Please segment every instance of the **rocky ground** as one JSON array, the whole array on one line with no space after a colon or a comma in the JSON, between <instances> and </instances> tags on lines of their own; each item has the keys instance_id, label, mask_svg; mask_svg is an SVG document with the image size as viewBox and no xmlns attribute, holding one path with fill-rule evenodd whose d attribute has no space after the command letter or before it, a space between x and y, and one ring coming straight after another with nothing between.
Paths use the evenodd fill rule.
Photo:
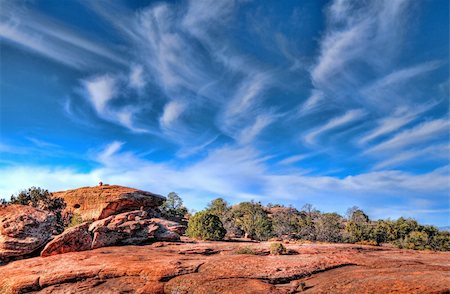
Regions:
<instances>
[{"instance_id":1,"label":"rocky ground","mask_svg":"<svg viewBox=\"0 0 450 294\"><path fill-rule=\"evenodd\" d=\"M233 242L193 242L185 238L181 242L157 242L149 245L135 246L104 247L88 251L76 252L14 261L0 267L0 293L209 293L395 293L447 293L450 289L450 253L403 250L386 247L378 247L343 244L310 244L290 243L284 245L289 249L290 255L271 256L268 251L269 243ZM250 247L255 254L236 254L240 247Z\"/></svg>"}]
</instances>

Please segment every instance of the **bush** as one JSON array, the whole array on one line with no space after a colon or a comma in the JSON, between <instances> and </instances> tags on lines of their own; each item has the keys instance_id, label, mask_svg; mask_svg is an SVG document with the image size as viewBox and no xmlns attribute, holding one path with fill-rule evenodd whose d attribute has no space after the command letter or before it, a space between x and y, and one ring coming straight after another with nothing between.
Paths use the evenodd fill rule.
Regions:
<instances>
[{"instance_id":1,"label":"bush","mask_svg":"<svg viewBox=\"0 0 450 294\"><path fill-rule=\"evenodd\" d=\"M70 221L66 227L66 228L70 228L78 225L82 223L83 223L83 219L82 219L81 215L77 214L73 214L70 219Z\"/></svg>"},{"instance_id":2,"label":"bush","mask_svg":"<svg viewBox=\"0 0 450 294\"><path fill-rule=\"evenodd\" d=\"M256 253L251 247L245 246L246 247L242 247L237 250L236 251L237 254L247 254L256 255Z\"/></svg>"},{"instance_id":3,"label":"bush","mask_svg":"<svg viewBox=\"0 0 450 294\"><path fill-rule=\"evenodd\" d=\"M287 252L287 250L285 246L281 243L271 243L270 246L270 250L269 248L270 254L275 255L279 255L286 254Z\"/></svg>"},{"instance_id":4,"label":"bush","mask_svg":"<svg viewBox=\"0 0 450 294\"><path fill-rule=\"evenodd\" d=\"M196 239L207 240L222 240L226 233L222 223L218 217L205 211L201 211L196 213L189 221L188 226L186 233L188 236Z\"/></svg>"},{"instance_id":5,"label":"bush","mask_svg":"<svg viewBox=\"0 0 450 294\"><path fill-rule=\"evenodd\" d=\"M244 237L257 240L266 240L270 238L272 234L272 224L271 220L261 204L262 203L249 202L243 202L233 207L231 212L233 221L237 228L238 228L244 232Z\"/></svg>"}]
</instances>

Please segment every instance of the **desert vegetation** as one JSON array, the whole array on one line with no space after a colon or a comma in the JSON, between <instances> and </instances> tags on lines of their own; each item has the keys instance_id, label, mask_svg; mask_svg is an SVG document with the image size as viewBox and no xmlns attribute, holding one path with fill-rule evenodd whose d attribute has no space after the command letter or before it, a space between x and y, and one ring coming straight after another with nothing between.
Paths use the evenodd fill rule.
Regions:
<instances>
[{"instance_id":1,"label":"desert vegetation","mask_svg":"<svg viewBox=\"0 0 450 294\"><path fill-rule=\"evenodd\" d=\"M450 251L450 232L440 231L435 227L428 225L421 225L414 219L401 217L396 220L370 220L367 214L358 207L349 208L346 216L342 216L337 213L320 212L310 204L306 204L299 210L293 207L288 207L277 204L270 204L264 207L261 203L252 201L239 203L235 205L230 205L222 198L217 198L207 205L205 212L217 216L222 223L227 232L226 237L243 237L263 241L273 237L287 239L343 243L356 243L366 245L380 245L384 243L390 243L400 248L423 250Z\"/></svg>"},{"instance_id":2,"label":"desert vegetation","mask_svg":"<svg viewBox=\"0 0 450 294\"><path fill-rule=\"evenodd\" d=\"M230 205L222 198L217 198L210 202L204 210L190 216L182 199L178 194L171 192L164 203L159 208L162 216L169 219L179 219L189 218L188 227L186 235L195 239L208 240L221 240L225 238L247 238L258 241L264 241L272 238L294 240L304 240L316 242L355 243L365 245L380 245L386 243L390 243L400 248L420 250L450 251L450 232L442 231L431 225L421 225L415 219L401 217L395 220L371 220L363 210L357 207L349 208L346 215L342 216L337 213L322 212L316 209L310 204L306 204L300 209L291 206L287 207L279 204L269 204L265 206L259 202L251 201ZM60 232L65 227L69 227L79 224L82 220L76 215L64 216L62 212L66 205L63 199L54 197L45 189L33 187L11 196L10 201L0 200L1 204L17 204L28 205L52 212L57 216Z\"/></svg>"}]
</instances>

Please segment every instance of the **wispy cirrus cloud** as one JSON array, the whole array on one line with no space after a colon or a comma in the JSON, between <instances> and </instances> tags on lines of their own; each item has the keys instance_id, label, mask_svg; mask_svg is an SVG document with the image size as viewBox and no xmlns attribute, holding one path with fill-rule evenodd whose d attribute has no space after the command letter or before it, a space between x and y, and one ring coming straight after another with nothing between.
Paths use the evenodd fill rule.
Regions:
<instances>
[{"instance_id":1,"label":"wispy cirrus cloud","mask_svg":"<svg viewBox=\"0 0 450 294\"><path fill-rule=\"evenodd\" d=\"M402 24L408 16L410 6L407 1L400 0L392 1L380 1L372 2L361 5L354 1L344 1L338 0L331 3L327 11L328 22L326 30L320 44L320 53L316 63L311 69L311 75L315 88L325 91L349 92L353 90L365 81L359 79L359 66L368 66L377 72L388 70L392 60L397 56L404 28Z\"/></svg>"},{"instance_id":2,"label":"wispy cirrus cloud","mask_svg":"<svg viewBox=\"0 0 450 294\"><path fill-rule=\"evenodd\" d=\"M326 123L311 131L304 136L304 141L309 144L316 144L316 139L324 133L328 132L335 129L342 127L358 120L364 117L366 113L360 109L353 109L355 110L350 110L344 113L343 115L335 117L331 119Z\"/></svg>"},{"instance_id":3,"label":"wispy cirrus cloud","mask_svg":"<svg viewBox=\"0 0 450 294\"><path fill-rule=\"evenodd\" d=\"M85 95L88 101L92 106L100 118L121 125L136 133L144 133L149 132L149 130L134 126L133 117L134 115L139 112L138 108L128 105L117 107L112 107L111 102L121 94L119 90L120 81L119 77L110 75L104 75L100 76L95 76L81 81L86 93Z\"/></svg>"},{"instance_id":4,"label":"wispy cirrus cloud","mask_svg":"<svg viewBox=\"0 0 450 294\"><path fill-rule=\"evenodd\" d=\"M69 28L62 23L56 20L43 15L35 11L28 10L16 3L3 1L0 13L0 36L4 41L11 42L24 48L61 63L81 70L88 69L92 69L101 66L106 67L105 59L110 63L125 65L126 61L118 54L104 46L100 45L94 41ZM98 59L103 59L103 62Z\"/></svg>"},{"instance_id":5,"label":"wispy cirrus cloud","mask_svg":"<svg viewBox=\"0 0 450 294\"><path fill-rule=\"evenodd\" d=\"M367 202L366 193L376 191L381 205L386 197L392 197L391 192L396 191L402 201L409 201L410 192L419 193L425 192L429 195L438 195L448 188L448 167L421 174L412 174L395 170L365 173L340 178L327 176L311 176L293 173L285 174L273 171L265 162L265 158L252 148L241 148L227 147L211 150L208 156L186 167L180 167L169 162L157 163L141 158L131 151L124 150L124 142L115 141L89 156L101 165L87 172L80 172L73 169L54 167L0 167L0 176L8 182L7 186L0 184L0 191L2 195L13 193L20 189L24 180L31 185L43 186L53 191L70 187L91 185L100 181L131 186L167 195L172 189L183 193L189 203L202 206L216 196L227 196L237 202L251 197L267 202L272 200L275 194L279 201L290 201L299 206L306 202L313 202L321 209L331 209L343 213L348 206L356 204L362 206ZM342 198L337 202L330 201L329 196L331 192L335 196L346 195L344 202ZM429 198L430 203L436 202L435 198Z\"/></svg>"},{"instance_id":6,"label":"wispy cirrus cloud","mask_svg":"<svg viewBox=\"0 0 450 294\"><path fill-rule=\"evenodd\" d=\"M442 119L436 119L425 122L400 132L396 134L391 138L376 145L370 148L365 152L372 153L389 152L411 146L419 146L427 142L434 140L438 135L443 134L448 134L450 129L450 123L447 117Z\"/></svg>"}]
</instances>

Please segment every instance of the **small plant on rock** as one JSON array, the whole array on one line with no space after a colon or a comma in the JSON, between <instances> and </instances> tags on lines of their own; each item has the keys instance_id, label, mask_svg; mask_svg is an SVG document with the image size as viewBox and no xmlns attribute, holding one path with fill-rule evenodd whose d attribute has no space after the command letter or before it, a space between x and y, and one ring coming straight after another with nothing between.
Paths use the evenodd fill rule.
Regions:
<instances>
[{"instance_id":1,"label":"small plant on rock","mask_svg":"<svg viewBox=\"0 0 450 294\"><path fill-rule=\"evenodd\" d=\"M225 237L226 232L221 221L217 216L212 214L205 211L201 211L196 213L189 221L187 230L186 235L192 238L204 240L221 240Z\"/></svg>"},{"instance_id":2,"label":"small plant on rock","mask_svg":"<svg viewBox=\"0 0 450 294\"><path fill-rule=\"evenodd\" d=\"M70 217L70 221L66 227L66 228L70 228L78 225L84 222L80 214L76 214L76 213Z\"/></svg>"},{"instance_id":3,"label":"small plant on rock","mask_svg":"<svg viewBox=\"0 0 450 294\"><path fill-rule=\"evenodd\" d=\"M247 246L243 247L242 247L236 250L236 254L247 254L256 255L256 253L251 247Z\"/></svg>"},{"instance_id":4,"label":"small plant on rock","mask_svg":"<svg viewBox=\"0 0 450 294\"><path fill-rule=\"evenodd\" d=\"M281 243L275 242L277 243L271 243L270 246L270 254L273 255L282 255L287 253L287 250L285 246Z\"/></svg>"}]
</instances>

